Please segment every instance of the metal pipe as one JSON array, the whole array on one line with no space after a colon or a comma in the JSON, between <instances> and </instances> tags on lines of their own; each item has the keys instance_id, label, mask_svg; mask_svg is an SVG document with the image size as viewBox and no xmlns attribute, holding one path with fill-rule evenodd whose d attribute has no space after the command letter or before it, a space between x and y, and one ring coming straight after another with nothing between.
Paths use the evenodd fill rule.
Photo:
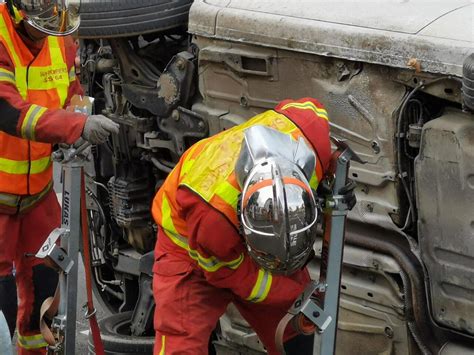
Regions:
<instances>
[{"instance_id":1,"label":"metal pipe","mask_svg":"<svg viewBox=\"0 0 474 355\"><path fill-rule=\"evenodd\" d=\"M418 330L418 338L432 354L437 354L443 343L443 334L439 331L435 331L434 324L431 319L425 291L423 268L416 257L411 251L407 241L403 235L375 226L368 227L365 225L351 221L348 225L346 233L346 242L350 244L385 254L391 255L399 264L408 277L409 282L403 287L406 287L406 309L409 322L413 320ZM376 237L369 236L367 232L367 228L371 229L370 234Z\"/></svg>"}]
</instances>

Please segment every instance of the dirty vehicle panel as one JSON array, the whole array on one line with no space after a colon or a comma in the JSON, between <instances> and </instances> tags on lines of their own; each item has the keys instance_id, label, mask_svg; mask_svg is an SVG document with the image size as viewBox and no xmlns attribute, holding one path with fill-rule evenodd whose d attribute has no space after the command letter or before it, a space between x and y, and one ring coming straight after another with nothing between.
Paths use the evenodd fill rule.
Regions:
<instances>
[{"instance_id":1,"label":"dirty vehicle panel","mask_svg":"<svg viewBox=\"0 0 474 355\"><path fill-rule=\"evenodd\" d=\"M474 116L462 102L463 61L474 51L473 26L474 6L470 1L437 2L409 1L340 2L332 5L322 1L301 1L199 0L192 4L189 21L190 44L183 28L165 29L141 36L103 40L85 40L83 80L98 99L98 109L123 125L122 134L109 145L96 150L96 183L91 185L91 215L97 222L97 251L96 274L100 283L98 293L113 312L134 310L131 325L133 335L144 335L151 330L149 303L151 295L145 291L149 281L144 254L152 249L155 230L147 210L153 194L184 150L197 140L243 122L255 114L271 108L281 99L312 96L324 103L331 115L332 135L346 140L367 163L353 164L350 175L357 183L358 203L349 216L341 289L342 293L337 352L341 354L404 354L433 353L456 354L470 348L474 335L474 234L472 213L474 209ZM218 353L261 353L264 349L256 336L232 307L221 320L215 344ZM318 259L311 264L312 277L317 278Z\"/></svg>"}]
</instances>

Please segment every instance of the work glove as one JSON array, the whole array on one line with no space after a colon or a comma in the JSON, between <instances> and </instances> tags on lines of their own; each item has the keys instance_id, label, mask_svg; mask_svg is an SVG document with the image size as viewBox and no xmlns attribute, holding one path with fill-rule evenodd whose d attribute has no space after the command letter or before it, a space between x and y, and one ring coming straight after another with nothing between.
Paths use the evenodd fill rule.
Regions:
<instances>
[{"instance_id":1,"label":"work glove","mask_svg":"<svg viewBox=\"0 0 474 355\"><path fill-rule=\"evenodd\" d=\"M92 115L87 118L83 131L82 138L95 145L105 143L110 134L119 134L119 125L108 118L102 115Z\"/></svg>"},{"instance_id":2,"label":"work glove","mask_svg":"<svg viewBox=\"0 0 474 355\"><path fill-rule=\"evenodd\" d=\"M342 201L348 208L348 210L352 210L356 203L357 202L355 192L355 188L357 185L354 181L348 180L347 184L338 190L337 196L338 195L342 196ZM322 180L318 187L317 195L321 197L323 201L320 201L320 205L324 207L324 200L329 197L333 195L332 188L327 180Z\"/></svg>"},{"instance_id":3,"label":"work glove","mask_svg":"<svg viewBox=\"0 0 474 355\"><path fill-rule=\"evenodd\" d=\"M343 196L343 202L347 205L348 209L348 210L352 210L355 205L357 201L355 193L355 187L358 185L353 180L349 180L347 184L339 190L339 195Z\"/></svg>"}]
</instances>

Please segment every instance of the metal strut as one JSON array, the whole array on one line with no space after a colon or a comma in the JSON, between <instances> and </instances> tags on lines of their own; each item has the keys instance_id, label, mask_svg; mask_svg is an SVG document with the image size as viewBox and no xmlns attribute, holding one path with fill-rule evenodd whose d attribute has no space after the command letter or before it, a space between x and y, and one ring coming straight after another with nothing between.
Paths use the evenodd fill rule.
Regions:
<instances>
[{"instance_id":1,"label":"metal strut","mask_svg":"<svg viewBox=\"0 0 474 355\"><path fill-rule=\"evenodd\" d=\"M60 163L62 167L63 192L62 197L62 214L61 227L53 230L35 257L45 260L59 272L59 285L54 298L44 304L45 309L41 313L53 316L50 330L42 324L43 335L48 345L48 354L75 355L76 319L78 283L78 256L80 251L81 231L81 193L82 185L81 178L83 171L85 156L81 155L91 144L85 142L77 147L61 148L53 154L53 160ZM60 246L56 243L61 239ZM51 309L47 310L50 305Z\"/></svg>"},{"instance_id":2,"label":"metal strut","mask_svg":"<svg viewBox=\"0 0 474 355\"><path fill-rule=\"evenodd\" d=\"M332 182L332 195L326 199L324 206L324 222L323 227L324 231L321 257L320 276L318 281L312 281L295 301L290 309L280 322L276 332L276 344L281 354L285 354L283 343L283 336L286 328L289 323L299 332L308 335L316 331L321 334L321 344L315 342L313 354L330 355L335 354L336 333L337 327L342 266L346 218L349 208L345 202L343 196L339 195L339 191L347 184L349 167L351 160L364 163L358 156L345 142L332 138L337 150L333 155L328 175Z\"/></svg>"}]
</instances>

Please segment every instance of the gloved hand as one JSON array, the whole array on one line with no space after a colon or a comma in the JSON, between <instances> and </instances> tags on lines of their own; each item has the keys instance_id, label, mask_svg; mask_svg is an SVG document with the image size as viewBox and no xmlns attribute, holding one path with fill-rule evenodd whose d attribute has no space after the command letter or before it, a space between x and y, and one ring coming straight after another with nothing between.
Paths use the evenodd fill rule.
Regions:
<instances>
[{"instance_id":1,"label":"gloved hand","mask_svg":"<svg viewBox=\"0 0 474 355\"><path fill-rule=\"evenodd\" d=\"M356 203L357 202L354 189L357 185L353 180L349 180L347 184L341 188L339 190L337 194L343 196L342 200L347 206L349 210L352 210ZM324 200L329 196L333 195L332 189L327 180L322 180L318 187L317 195L322 197ZM323 205L324 201L320 201L320 204Z\"/></svg>"},{"instance_id":2,"label":"gloved hand","mask_svg":"<svg viewBox=\"0 0 474 355\"><path fill-rule=\"evenodd\" d=\"M119 125L108 118L102 115L92 115L87 118L83 131L82 138L83 138L92 144L101 144L105 142L110 134L114 133L117 134L119 133Z\"/></svg>"},{"instance_id":3,"label":"gloved hand","mask_svg":"<svg viewBox=\"0 0 474 355\"><path fill-rule=\"evenodd\" d=\"M352 210L355 205L357 201L355 194L355 188L357 185L353 180L349 180L347 184L339 190L339 195L343 195L343 201L347 206L349 210Z\"/></svg>"}]
</instances>

